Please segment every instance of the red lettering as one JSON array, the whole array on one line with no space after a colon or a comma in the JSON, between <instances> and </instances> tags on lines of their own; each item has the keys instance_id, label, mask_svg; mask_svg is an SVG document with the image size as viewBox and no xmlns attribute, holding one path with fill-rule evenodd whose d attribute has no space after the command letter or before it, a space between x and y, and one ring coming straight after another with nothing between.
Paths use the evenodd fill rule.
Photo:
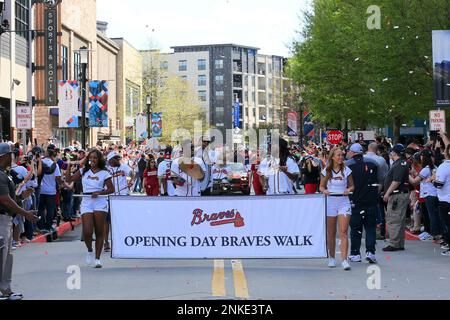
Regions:
<instances>
[{"instance_id":1,"label":"red lettering","mask_svg":"<svg viewBox=\"0 0 450 320\"><path fill-rule=\"evenodd\" d=\"M199 225L204 222L203 217L202 219L203 211L200 209L195 209L193 213L194 216L191 224L192 226L197 225Z\"/></svg>"}]
</instances>

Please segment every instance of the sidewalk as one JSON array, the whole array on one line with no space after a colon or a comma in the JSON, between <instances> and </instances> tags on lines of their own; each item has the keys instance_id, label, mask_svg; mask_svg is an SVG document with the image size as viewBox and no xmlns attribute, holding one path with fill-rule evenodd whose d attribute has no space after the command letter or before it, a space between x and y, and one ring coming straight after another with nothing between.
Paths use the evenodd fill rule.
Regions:
<instances>
[{"instance_id":1,"label":"sidewalk","mask_svg":"<svg viewBox=\"0 0 450 320\"><path fill-rule=\"evenodd\" d=\"M77 221L71 222L67 222L60 224L60 226L56 228L56 231L51 233L40 235L34 238L31 242L32 243L43 243L52 242L56 240L61 236L66 233L70 231L73 231L75 227L81 224L81 218L79 218L75 220Z\"/></svg>"}]
</instances>

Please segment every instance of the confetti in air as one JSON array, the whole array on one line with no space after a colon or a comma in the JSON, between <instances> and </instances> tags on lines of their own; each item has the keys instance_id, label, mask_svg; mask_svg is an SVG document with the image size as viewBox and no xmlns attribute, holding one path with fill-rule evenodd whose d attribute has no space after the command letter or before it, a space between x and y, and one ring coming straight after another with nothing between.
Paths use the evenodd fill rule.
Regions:
<instances>
[{"instance_id":1,"label":"confetti in air","mask_svg":"<svg viewBox=\"0 0 450 320\"><path fill-rule=\"evenodd\" d=\"M385 82L389 80L389 78L385 78L384 80L383 78L383 82Z\"/></svg>"},{"instance_id":2,"label":"confetti in air","mask_svg":"<svg viewBox=\"0 0 450 320\"><path fill-rule=\"evenodd\" d=\"M356 58L355 61L359 61L360 59L361 58Z\"/></svg>"},{"instance_id":3,"label":"confetti in air","mask_svg":"<svg viewBox=\"0 0 450 320\"><path fill-rule=\"evenodd\" d=\"M375 90L374 89L370 89L371 92L374 93L375 93Z\"/></svg>"},{"instance_id":4,"label":"confetti in air","mask_svg":"<svg viewBox=\"0 0 450 320\"><path fill-rule=\"evenodd\" d=\"M394 26L394 29L399 29L401 27L398 26Z\"/></svg>"}]
</instances>

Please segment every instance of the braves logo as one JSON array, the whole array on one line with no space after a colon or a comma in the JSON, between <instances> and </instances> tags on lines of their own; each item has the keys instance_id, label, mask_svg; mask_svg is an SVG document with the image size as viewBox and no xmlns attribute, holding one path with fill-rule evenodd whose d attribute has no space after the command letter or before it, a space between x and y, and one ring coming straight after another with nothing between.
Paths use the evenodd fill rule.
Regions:
<instances>
[{"instance_id":1,"label":"braves logo","mask_svg":"<svg viewBox=\"0 0 450 320\"><path fill-rule=\"evenodd\" d=\"M218 213L214 213L210 215L205 213L202 209L197 209L193 211L193 219L190 226L199 225L209 221L211 226L217 226L229 224L234 224L234 227L239 228L244 227L245 225L244 219L241 215L237 210L231 210Z\"/></svg>"}]
</instances>

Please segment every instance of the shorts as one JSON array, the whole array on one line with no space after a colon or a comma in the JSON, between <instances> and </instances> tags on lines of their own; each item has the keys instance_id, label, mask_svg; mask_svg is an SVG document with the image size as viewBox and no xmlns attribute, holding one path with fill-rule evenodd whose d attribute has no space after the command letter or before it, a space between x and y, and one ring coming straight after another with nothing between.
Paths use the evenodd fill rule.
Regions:
<instances>
[{"instance_id":1,"label":"shorts","mask_svg":"<svg viewBox=\"0 0 450 320\"><path fill-rule=\"evenodd\" d=\"M83 215L89 213L97 212L101 212L108 213L109 209L108 199L106 198L95 198L97 199L89 198L83 198L80 209L80 214Z\"/></svg>"},{"instance_id":2,"label":"shorts","mask_svg":"<svg viewBox=\"0 0 450 320\"><path fill-rule=\"evenodd\" d=\"M350 201L348 197L342 197L344 196L336 197L331 196L327 198L327 217L337 217L341 215L347 216L347 215L351 216L352 213Z\"/></svg>"}]
</instances>

